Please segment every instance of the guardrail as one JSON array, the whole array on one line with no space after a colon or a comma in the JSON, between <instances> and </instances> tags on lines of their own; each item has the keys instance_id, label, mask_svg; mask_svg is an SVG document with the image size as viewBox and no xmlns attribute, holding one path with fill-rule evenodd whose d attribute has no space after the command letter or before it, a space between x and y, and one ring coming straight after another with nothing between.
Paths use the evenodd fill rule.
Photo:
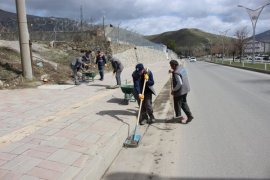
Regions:
<instances>
[{"instance_id":1,"label":"guardrail","mask_svg":"<svg viewBox=\"0 0 270 180\"><path fill-rule=\"evenodd\" d=\"M252 61L246 60L238 61L234 61L230 59L226 59L222 60L218 59L209 59L203 58L205 59L200 59L202 60L213 63L225 65L235 67L246 69L252 70L265 71L266 73L270 73L270 61L266 61L262 60L258 61L253 64Z\"/></svg>"}]
</instances>

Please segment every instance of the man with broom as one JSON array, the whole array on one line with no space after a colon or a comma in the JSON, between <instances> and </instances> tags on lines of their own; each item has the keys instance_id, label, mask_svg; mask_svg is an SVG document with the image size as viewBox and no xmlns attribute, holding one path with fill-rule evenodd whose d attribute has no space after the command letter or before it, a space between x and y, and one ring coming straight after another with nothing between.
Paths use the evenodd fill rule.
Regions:
<instances>
[{"instance_id":1,"label":"man with broom","mask_svg":"<svg viewBox=\"0 0 270 180\"><path fill-rule=\"evenodd\" d=\"M172 60L169 62L171 69L170 71L169 69L169 73L172 73L172 89L171 93L173 96L174 103L174 107L176 118L177 119L179 119L180 123L184 123L183 122L186 124L192 121L193 117L194 118L190 110L189 106L187 102L187 95L190 90L190 88L186 70L183 66L180 66L178 62L176 60ZM181 109L183 109L183 110L187 116L187 120L184 122L185 117L181 116Z\"/></svg>"},{"instance_id":2,"label":"man with broom","mask_svg":"<svg viewBox=\"0 0 270 180\"><path fill-rule=\"evenodd\" d=\"M133 79L134 87L134 95L140 106L140 101L142 101L141 114L139 121L139 125L144 125L146 122L150 124L154 122L155 118L153 114L152 101L152 94L156 95L155 94L155 91L153 87L154 83L153 75L151 71L147 68L146 67L145 69L143 64L140 63L136 65L135 70L132 75ZM145 89L143 93L143 87L145 83ZM146 81L146 83L143 82Z\"/></svg>"}]
</instances>

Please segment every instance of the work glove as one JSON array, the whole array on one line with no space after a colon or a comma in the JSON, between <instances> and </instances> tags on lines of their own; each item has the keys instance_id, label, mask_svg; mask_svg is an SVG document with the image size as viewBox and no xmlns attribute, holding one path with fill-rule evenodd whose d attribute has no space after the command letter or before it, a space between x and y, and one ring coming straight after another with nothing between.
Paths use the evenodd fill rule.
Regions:
<instances>
[{"instance_id":1,"label":"work glove","mask_svg":"<svg viewBox=\"0 0 270 180\"><path fill-rule=\"evenodd\" d=\"M144 95L143 94L139 94L139 98L142 102L144 99Z\"/></svg>"},{"instance_id":2,"label":"work glove","mask_svg":"<svg viewBox=\"0 0 270 180\"><path fill-rule=\"evenodd\" d=\"M148 74L144 74L144 78L147 82L149 79L149 75Z\"/></svg>"}]
</instances>

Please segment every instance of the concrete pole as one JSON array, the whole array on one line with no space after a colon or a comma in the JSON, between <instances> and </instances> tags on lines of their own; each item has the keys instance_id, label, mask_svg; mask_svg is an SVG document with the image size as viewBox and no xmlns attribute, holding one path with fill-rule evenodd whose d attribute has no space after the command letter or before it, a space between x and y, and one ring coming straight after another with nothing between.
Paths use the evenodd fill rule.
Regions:
<instances>
[{"instance_id":1,"label":"concrete pole","mask_svg":"<svg viewBox=\"0 0 270 180\"><path fill-rule=\"evenodd\" d=\"M16 0L16 4L17 14L19 33L20 49L21 59L22 65L23 75L27 80L31 80L33 79L32 70L31 60L29 44L29 39L30 41L29 35L27 22L25 4L25 0Z\"/></svg>"}]
</instances>

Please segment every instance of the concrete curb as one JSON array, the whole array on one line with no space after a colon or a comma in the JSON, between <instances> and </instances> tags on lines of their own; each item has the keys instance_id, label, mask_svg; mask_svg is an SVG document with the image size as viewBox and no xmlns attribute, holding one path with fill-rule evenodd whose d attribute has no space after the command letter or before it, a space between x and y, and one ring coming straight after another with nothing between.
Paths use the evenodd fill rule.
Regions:
<instances>
[{"instance_id":1,"label":"concrete curb","mask_svg":"<svg viewBox=\"0 0 270 180\"><path fill-rule=\"evenodd\" d=\"M106 146L102 148L102 150L95 155L94 156L87 164L84 168L74 179L83 180L99 180L103 175L111 164L122 148L123 143L127 137L128 132L128 128L124 123L119 129L118 131L114 133L111 137L108 137L107 141Z\"/></svg>"}]
</instances>

